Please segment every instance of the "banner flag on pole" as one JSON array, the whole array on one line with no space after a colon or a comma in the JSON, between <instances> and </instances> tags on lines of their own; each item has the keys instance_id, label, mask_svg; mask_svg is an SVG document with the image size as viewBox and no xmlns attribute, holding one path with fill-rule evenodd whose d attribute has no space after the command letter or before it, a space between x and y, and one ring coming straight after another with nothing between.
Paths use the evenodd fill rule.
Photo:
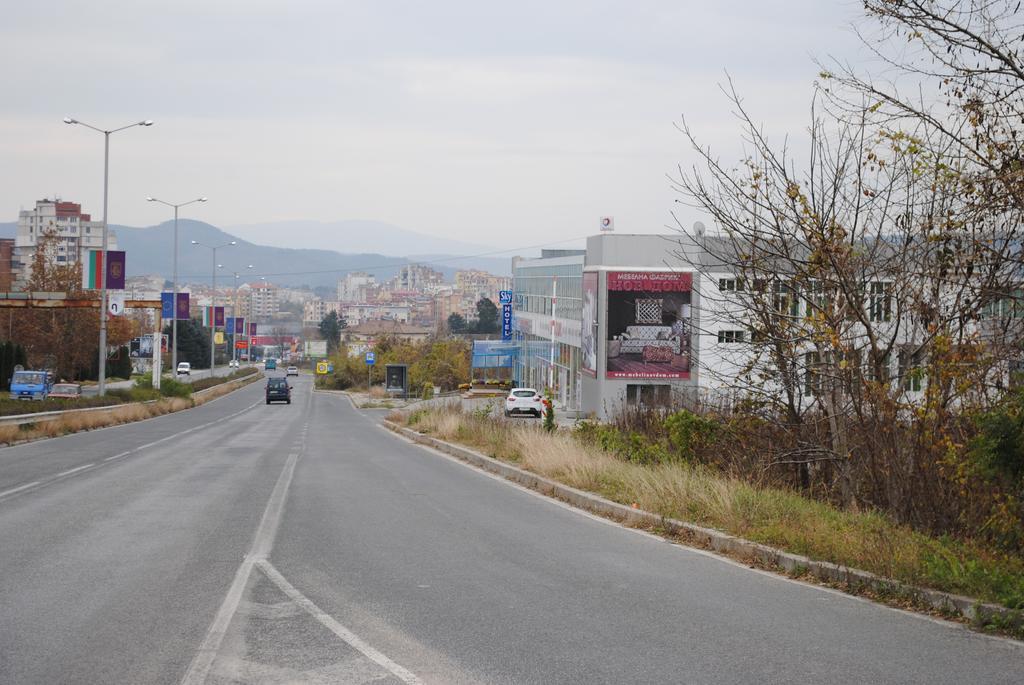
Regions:
<instances>
[{"instance_id":1,"label":"banner flag on pole","mask_svg":"<svg viewBox=\"0 0 1024 685\"><path fill-rule=\"evenodd\" d=\"M222 305L214 308L214 323L215 327L224 327L225 323L225 309Z\"/></svg>"},{"instance_id":2,"label":"banner flag on pole","mask_svg":"<svg viewBox=\"0 0 1024 685\"><path fill-rule=\"evenodd\" d=\"M125 286L125 272L126 260L124 251L107 251L107 290L123 290ZM103 288L100 278L103 268L103 255L102 250L90 250L83 266L83 288L97 290Z\"/></svg>"},{"instance_id":3,"label":"banner flag on pole","mask_svg":"<svg viewBox=\"0 0 1024 685\"><path fill-rule=\"evenodd\" d=\"M257 323L253 322L249 324L249 336L253 337L257 335Z\"/></svg>"}]
</instances>

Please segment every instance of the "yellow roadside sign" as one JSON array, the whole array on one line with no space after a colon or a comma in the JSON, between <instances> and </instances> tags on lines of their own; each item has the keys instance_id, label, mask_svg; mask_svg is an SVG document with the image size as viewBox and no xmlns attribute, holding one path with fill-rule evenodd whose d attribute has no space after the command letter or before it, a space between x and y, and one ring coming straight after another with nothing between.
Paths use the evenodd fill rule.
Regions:
<instances>
[{"instance_id":1,"label":"yellow roadside sign","mask_svg":"<svg viewBox=\"0 0 1024 685\"><path fill-rule=\"evenodd\" d=\"M316 363L316 374L324 375L328 373L328 369L329 365L326 361L321 361Z\"/></svg>"},{"instance_id":2,"label":"yellow roadside sign","mask_svg":"<svg viewBox=\"0 0 1024 685\"><path fill-rule=\"evenodd\" d=\"M225 339L223 331L216 331L214 338L215 344L224 344Z\"/></svg>"}]
</instances>

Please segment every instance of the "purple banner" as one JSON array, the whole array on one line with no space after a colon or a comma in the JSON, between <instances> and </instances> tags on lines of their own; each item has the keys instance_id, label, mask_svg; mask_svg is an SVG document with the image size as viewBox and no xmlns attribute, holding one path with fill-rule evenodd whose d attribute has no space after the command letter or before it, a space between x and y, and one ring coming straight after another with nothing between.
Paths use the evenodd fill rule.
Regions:
<instances>
[{"instance_id":1,"label":"purple banner","mask_svg":"<svg viewBox=\"0 0 1024 685\"><path fill-rule=\"evenodd\" d=\"M107 290L125 290L125 269L126 263L124 251L108 251L107 256L106 274Z\"/></svg>"},{"instance_id":2,"label":"purple banner","mask_svg":"<svg viewBox=\"0 0 1024 685\"><path fill-rule=\"evenodd\" d=\"M237 317L234 321L234 333L237 335L244 335L245 329L245 320L241 317Z\"/></svg>"},{"instance_id":3,"label":"purple banner","mask_svg":"<svg viewBox=\"0 0 1024 685\"><path fill-rule=\"evenodd\" d=\"M179 292L178 295L176 310L176 318L180 320L190 320L190 312L189 293L185 293Z\"/></svg>"},{"instance_id":4,"label":"purple banner","mask_svg":"<svg viewBox=\"0 0 1024 685\"><path fill-rule=\"evenodd\" d=\"M225 308L222 306L214 308L214 323L215 327L223 327L225 324Z\"/></svg>"},{"instance_id":5,"label":"purple banner","mask_svg":"<svg viewBox=\"0 0 1024 685\"><path fill-rule=\"evenodd\" d=\"M249 324L249 336L253 337L257 335L257 323L253 322Z\"/></svg>"}]
</instances>

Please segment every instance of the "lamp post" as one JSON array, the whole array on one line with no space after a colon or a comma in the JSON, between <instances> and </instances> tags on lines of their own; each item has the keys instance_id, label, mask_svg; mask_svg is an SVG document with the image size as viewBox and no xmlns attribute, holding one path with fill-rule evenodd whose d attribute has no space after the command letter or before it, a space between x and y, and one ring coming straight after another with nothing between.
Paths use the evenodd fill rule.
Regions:
<instances>
[{"instance_id":1,"label":"lamp post","mask_svg":"<svg viewBox=\"0 0 1024 685\"><path fill-rule=\"evenodd\" d=\"M199 202L204 203L208 200L205 196L182 203L174 204L152 197L146 197L147 201L159 203L174 208L174 224L173 271L173 293L172 298L173 306L172 329L172 354L171 367L175 372L177 368L177 347L178 291L178 215L180 207Z\"/></svg>"},{"instance_id":2,"label":"lamp post","mask_svg":"<svg viewBox=\"0 0 1024 685\"><path fill-rule=\"evenodd\" d=\"M65 124L74 125L80 125L103 134L104 138L104 163L102 251L100 275L101 295L99 340L98 393L101 397L105 394L107 321L107 281L106 277L108 252L108 199L109 177L109 140L111 134L137 126L149 127L154 123L151 119L133 123L111 130L105 130L66 116L63 120Z\"/></svg>"},{"instance_id":3,"label":"lamp post","mask_svg":"<svg viewBox=\"0 0 1024 685\"><path fill-rule=\"evenodd\" d=\"M238 302L239 286L238 281L241 276L241 272L227 270L234 276L235 282L235 290L234 315L236 330L238 325L237 323L239 312ZM235 344L237 337L233 330L232 334L233 348L232 355L232 359L237 359L237 344ZM253 269L254 265L250 264L245 267L248 269ZM226 268L221 264L217 264L218 268ZM243 328L243 336L245 332ZM251 360L251 353L250 355L250 362Z\"/></svg>"},{"instance_id":4,"label":"lamp post","mask_svg":"<svg viewBox=\"0 0 1024 685\"><path fill-rule=\"evenodd\" d=\"M211 249L212 253L211 288L210 335L211 357L210 374L212 378L215 374L215 338L216 290L216 253L218 249L236 245L236 241L231 241L227 243L215 246L207 245L198 241L192 240L190 244Z\"/></svg>"}]
</instances>

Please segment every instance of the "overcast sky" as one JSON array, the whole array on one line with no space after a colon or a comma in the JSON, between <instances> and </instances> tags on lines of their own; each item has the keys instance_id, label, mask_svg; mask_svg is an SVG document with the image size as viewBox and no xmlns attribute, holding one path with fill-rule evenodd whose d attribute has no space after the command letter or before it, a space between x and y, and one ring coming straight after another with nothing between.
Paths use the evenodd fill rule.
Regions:
<instances>
[{"instance_id":1,"label":"overcast sky","mask_svg":"<svg viewBox=\"0 0 1024 685\"><path fill-rule=\"evenodd\" d=\"M60 122L67 115L106 129L149 117L156 125L119 132L111 138L110 223L151 225L168 219L168 209L143 201L148 194L176 202L206 194L211 201L188 210L189 216L222 226L292 219L375 219L456 240L509 247L559 241L595 232L599 215L614 215L618 232L662 232L676 206L665 176L694 158L675 126L684 115L698 136L728 160L741 155L737 126L718 87L728 71L757 118L779 136L805 129L816 57L860 55L850 24L861 19L859 1L564 0L302 1L48 2L6 2L0 35L0 221L12 221L38 198L59 195L100 217L102 206L102 135Z\"/></svg>"}]
</instances>

